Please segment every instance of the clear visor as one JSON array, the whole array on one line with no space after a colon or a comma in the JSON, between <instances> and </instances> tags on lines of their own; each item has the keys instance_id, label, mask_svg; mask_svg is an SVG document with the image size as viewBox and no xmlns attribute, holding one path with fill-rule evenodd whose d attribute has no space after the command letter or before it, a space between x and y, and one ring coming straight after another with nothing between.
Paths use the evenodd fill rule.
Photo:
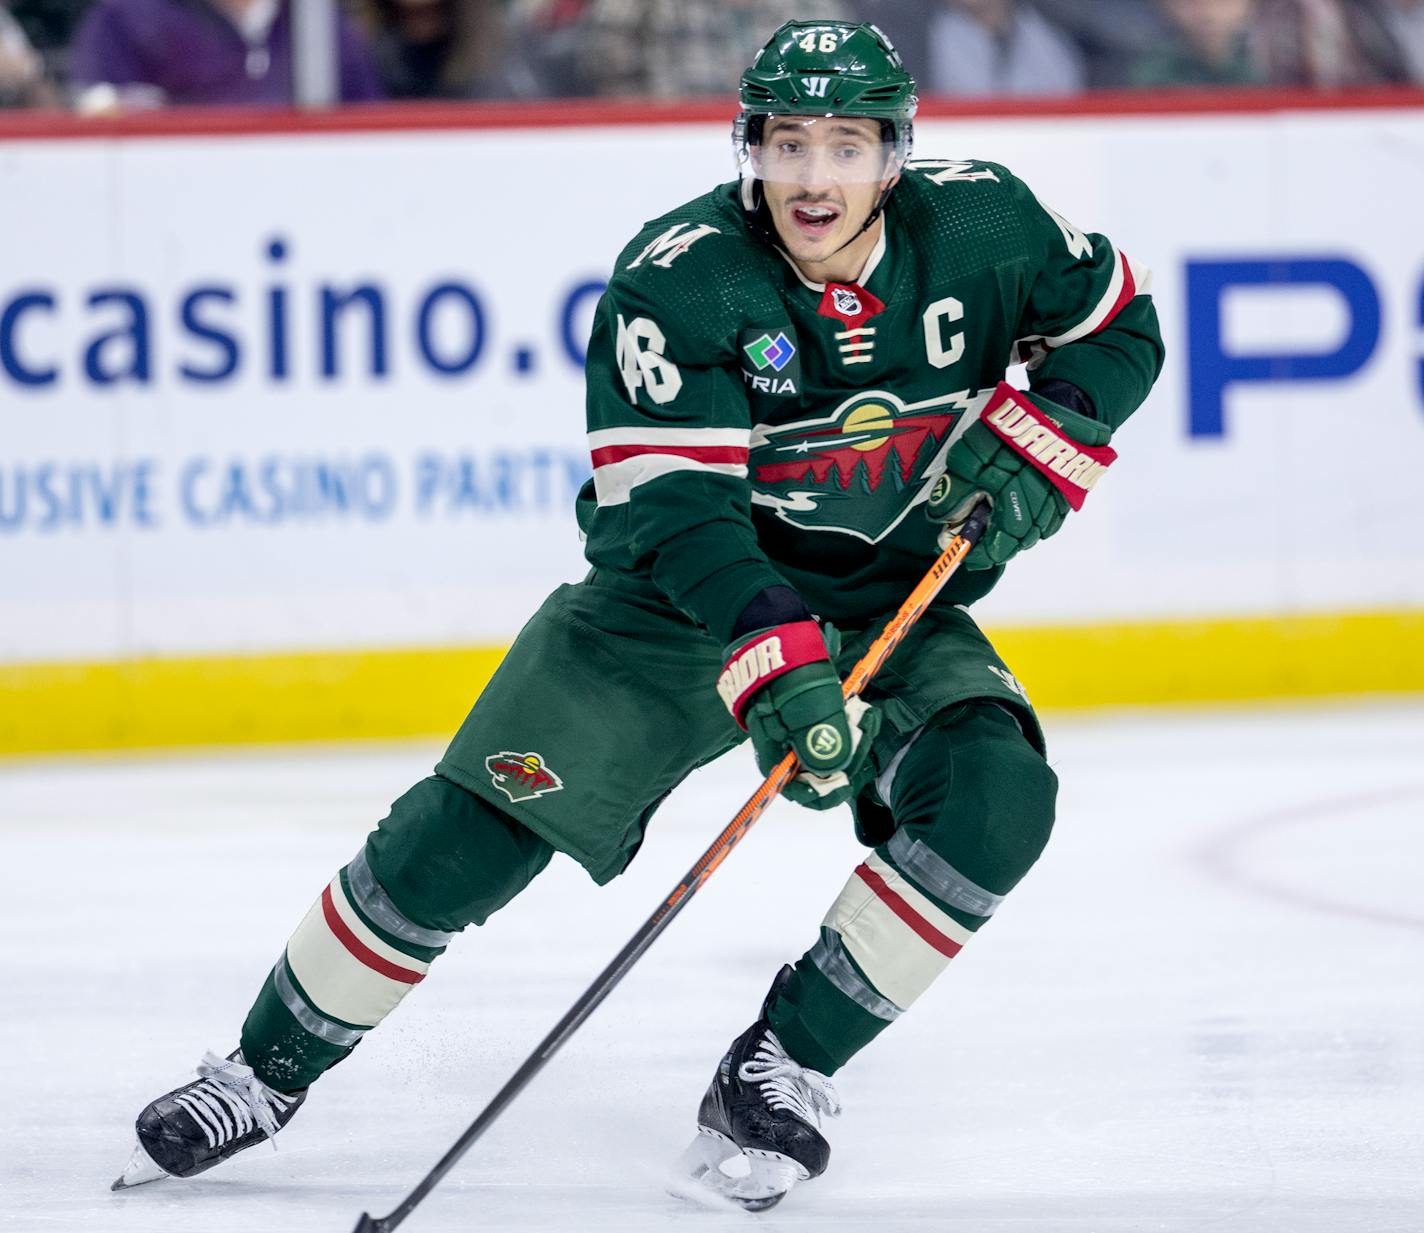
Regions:
<instances>
[{"instance_id":1,"label":"clear visor","mask_svg":"<svg viewBox=\"0 0 1424 1233\"><path fill-rule=\"evenodd\" d=\"M769 115L764 117L748 117L742 126L738 152L743 175L771 183L818 185L823 184L880 183L901 170L901 156L893 141L885 141L880 123L874 120L835 116L817 117Z\"/></svg>"}]
</instances>

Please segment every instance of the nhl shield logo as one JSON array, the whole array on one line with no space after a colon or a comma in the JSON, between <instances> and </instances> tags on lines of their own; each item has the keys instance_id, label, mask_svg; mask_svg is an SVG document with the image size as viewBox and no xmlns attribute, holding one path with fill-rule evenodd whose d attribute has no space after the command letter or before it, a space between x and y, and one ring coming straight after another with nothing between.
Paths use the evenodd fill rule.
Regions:
<instances>
[{"instance_id":1,"label":"nhl shield logo","mask_svg":"<svg viewBox=\"0 0 1424 1233\"><path fill-rule=\"evenodd\" d=\"M856 292L846 287L832 287L832 301L836 312L845 317L852 318L859 316L863 310L862 302Z\"/></svg>"},{"instance_id":2,"label":"nhl shield logo","mask_svg":"<svg viewBox=\"0 0 1424 1233\"><path fill-rule=\"evenodd\" d=\"M522 754L510 751L504 751L486 758L485 765L491 776L492 784L502 792L514 803L520 803L562 789L563 785L560 777L548 767L541 755L531 752Z\"/></svg>"}]
</instances>

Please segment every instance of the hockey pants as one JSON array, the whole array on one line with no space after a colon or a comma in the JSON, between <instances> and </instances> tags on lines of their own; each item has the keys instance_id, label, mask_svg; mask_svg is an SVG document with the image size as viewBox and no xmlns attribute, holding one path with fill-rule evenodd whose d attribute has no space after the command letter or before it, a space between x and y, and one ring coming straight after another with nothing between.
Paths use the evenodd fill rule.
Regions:
<instances>
[{"instance_id":1,"label":"hockey pants","mask_svg":"<svg viewBox=\"0 0 1424 1233\"><path fill-rule=\"evenodd\" d=\"M1051 831L1057 778L1008 710L993 701L970 701L940 712L895 751L857 803L857 827L874 847L833 902L813 943L769 1014L789 1054L803 1065L832 1074L915 1001L1036 861ZM247 1017L240 1039L244 1055L262 1079L282 1091L305 1087L342 1058L419 982L458 931L483 922L517 895L549 863L554 847L497 807L438 774L401 796L352 862L339 871L293 934Z\"/></svg>"}]
</instances>

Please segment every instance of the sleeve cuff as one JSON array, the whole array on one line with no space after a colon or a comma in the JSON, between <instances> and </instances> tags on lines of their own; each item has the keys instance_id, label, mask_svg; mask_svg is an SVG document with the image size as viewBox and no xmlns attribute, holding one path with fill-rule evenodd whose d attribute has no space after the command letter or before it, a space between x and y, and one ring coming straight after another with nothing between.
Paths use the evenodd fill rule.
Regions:
<instances>
[{"instance_id":1,"label":"sleeve cuff","mask_svg":"<svg viewBox=\"0 0 1424 1233\"><path fill-rule=\"evenodd\" d=\"M675 601L724 645L733 641L738 618L751 602L762 592L772 587L786 587L786 581L765 561L746 560L724 566L685 590Z\"/></svg>"}]
</instances>

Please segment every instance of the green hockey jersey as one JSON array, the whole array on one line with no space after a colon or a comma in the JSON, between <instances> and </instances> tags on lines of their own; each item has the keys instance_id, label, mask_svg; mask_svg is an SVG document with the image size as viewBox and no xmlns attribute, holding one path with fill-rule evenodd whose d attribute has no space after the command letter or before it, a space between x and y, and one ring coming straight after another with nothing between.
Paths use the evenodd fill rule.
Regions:
<instances>
[{"instance_id":1,"label":"green hockey jersey","mask_svg":"<svg viewBox=\"0 0 1424 1233\"><path fill-rule=\"evenodd\" d=\"M1040 203L1008 169L992 163L918 161L890 198L881 239L856 284L815 284L746 223L733 183L650 222L623 252L596 315L587 361L587 416L594 475L578 498L587 557L595 567L651 581L693 619L725 641L744 606L767 585L790 584L818 616L852 625L895 609L937 554L937 528L921 509L933 482L1011 364L1027 362L1034 386L1052 378L1069 381L1091 396L1099 419L1115 429L1142 402L1161 368L1163 349L1144 271L1100 235L1083 233ZM1000 569L958 572L941 602L970 603L996 584Z\"/></svg>"}]
</instances>

